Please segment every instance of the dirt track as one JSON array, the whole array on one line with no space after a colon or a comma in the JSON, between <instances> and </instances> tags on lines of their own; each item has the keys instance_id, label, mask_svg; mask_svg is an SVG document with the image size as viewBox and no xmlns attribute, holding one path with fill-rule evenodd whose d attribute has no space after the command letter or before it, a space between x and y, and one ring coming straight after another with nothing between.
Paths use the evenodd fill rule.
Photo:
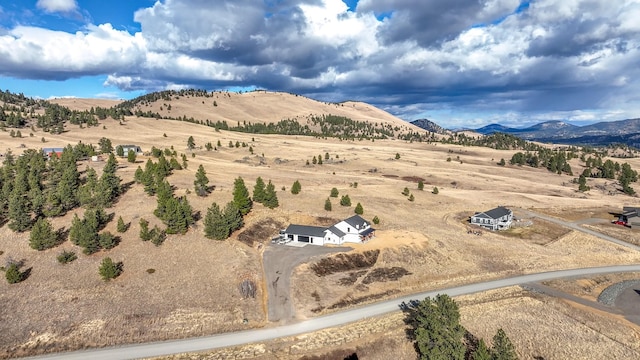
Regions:
<instances>
[{"instance_id":1,"label":"dirt track","mask_svg":"<svg viewBox=\"0 0 640 360\"><path fill-rule=\"evenodd\" d=\"M348 251L353 249L349 247L330 247L309 245L302 247L269 244L264 251L263 262L267 293L268 291L268 320L272 322L278 322L285 323L289 322L295 318L296 313L291 300L290 293L290 280L291 274L294 268L301 263L309 260L314 257L331 253Z\"/></svg>"}]
</instances>

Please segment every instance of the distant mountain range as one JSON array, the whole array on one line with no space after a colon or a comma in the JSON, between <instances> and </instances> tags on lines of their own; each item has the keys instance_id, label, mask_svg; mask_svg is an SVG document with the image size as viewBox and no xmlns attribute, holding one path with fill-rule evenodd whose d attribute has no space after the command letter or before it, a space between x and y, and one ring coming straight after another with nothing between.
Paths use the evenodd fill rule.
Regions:
<instances>
[{"instance_id":1,"label":"distant mountain range","mask_svg":"<svg viewBox=\"0 0 640 360\"><path fill-rule=\"evenodd\" d=\"M492 124L476 129L467 129L484 135L491 134L498 132L510 134L528 140L573 145L605 146L611 144L623 144L635 147L640 149L640 118L606 122L599 122L594 124L583 126L577 126L561 121L550 121L544 122L525 128L514 128L505 126L498 124ZM427 130L435 132L434 129L443 129L431 121L422 118L411 123Z\"/></svg>"}]
</instances>

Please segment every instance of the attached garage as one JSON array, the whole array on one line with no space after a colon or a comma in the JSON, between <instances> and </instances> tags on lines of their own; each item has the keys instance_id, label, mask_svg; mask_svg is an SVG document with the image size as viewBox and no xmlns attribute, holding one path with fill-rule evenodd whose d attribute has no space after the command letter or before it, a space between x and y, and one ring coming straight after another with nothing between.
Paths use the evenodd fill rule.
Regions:
<instances>
[{"instance_id":1,"label":"attached garage","mask_svg":"<svg viewBox=\"0 0 640 360\"><path fill-rule=\"evenodd\" d=\"M294 242L314 244L317 245L324 245L324 240L326 228L322 227L311 226L297 225L291 225L285 230L286 238Z\"/></svg>"}]
</instances>

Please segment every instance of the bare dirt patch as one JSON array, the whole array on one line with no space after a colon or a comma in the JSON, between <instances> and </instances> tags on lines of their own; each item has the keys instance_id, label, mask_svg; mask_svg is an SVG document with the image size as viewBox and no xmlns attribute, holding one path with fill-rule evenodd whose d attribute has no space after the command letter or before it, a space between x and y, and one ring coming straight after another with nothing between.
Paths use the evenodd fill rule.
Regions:
<instances>
[{"instance_id":1,"label":"bare dirt patch","mask_svg":"<svg viewBox=\"0 0 640 360\"><path fill-rule=\"evenodd\" d=\"M541 245L547 245L557 240L570 233L572 230L554 223L536 218L529 220L531 224L530 226L514 227L497 233L502 236L517 238L528 241L534 244Z\"/></svg>"},{"instance_id":2,"label":"bare dirt patch","mask_svg":"<svg viewBox=\"0 0 640 360\"><path fill-rule=\"evenodd\" d=\"M311 269L317 276L322 277L336 273L368 268L374 266L377 261L380 251L378 250L371 250L360 253L343 253L322 259L310 266Z\"/></svg>"},{"instance_id":3,"label":"bare dirt patch","mask_svg":"<svg viewBox=\"0 0 640 360\"><path fill-rule=\"evenodd\" d=\"M417 183L421 181L424 182L425 180L424 178L417 176L404 176L403 175L402 180L409 182Z\"/></svg>"},{"instance_id":4,"label":"bare dirt patch","mask_svg":"<svg viewBox=\"0 0 640 360\"><path fill-rule=\"evenodd\" d=\"M563 207L541 208L536 207L531 209L532 211L563 219L570 221L576 221L588 219L598 219L611 220L613 217L612 213L620 212L623 207L617 208L609 206L605 206L601 207L593 207L583 208Z\"/></svg>"},{"instance_id":5,"label":"bare dirt patch","mask_svg":"<svg viewBox=\"0 0 640 360\"><path fill-rule=\"evenodd\" d=\"M381 282L396 281L404 276L411 275L411 273L405 269L401 267L392 267L388 268L377 268L370 271L367 275L361 282L366 285L376 282Z\"/></svg>"},{"instance_id":6,"label":"bare dirt patch","mask_svg":"<svg viewBox=\"0 0 640 360\"><path fill-rule=\"evenodd\" d=\"M252 247L255 242L264 243L274 236L277 235L279 230L283 227L282 223L274 219L270 218L266 218L259 221L251 225L247 228L238 234L238 240Z\"/></svg>"}]
</instances>

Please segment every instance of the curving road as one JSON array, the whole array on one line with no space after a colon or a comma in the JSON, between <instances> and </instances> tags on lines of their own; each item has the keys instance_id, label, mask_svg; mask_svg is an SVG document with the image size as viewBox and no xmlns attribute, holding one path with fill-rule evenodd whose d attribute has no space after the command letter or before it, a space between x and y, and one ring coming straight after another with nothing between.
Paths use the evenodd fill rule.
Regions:
<instances>
[{"instance_id":1,"label":"curving road","mask_svg":"<svg viewBox=\"0 0 640 360\"><path fill-rule=\"evenodd\" d=\"M536 217L568 228L592 235L601 239L638 251L640 251L640 246L635 245L631 243L623 241L589 229L582 227L577 223L552 217L528 210L524 209L520 209L520 211L532 217Z\"/></svg>"},{"instance_id":2,"label":"curving road","mask_svg":"<svg viewBox=\"0 0 640 360\"><path fill-rule=\"evenodd\" d=\"M66 360L83 359L99 360L104 359L128 359L160 356L172 354L202 351L250 343L259 342L316 331L321 329L338 326L363 319L398 311L400 303L445 293L451 296L458 296L527 283L570 277L579 277L620 272L640 272L640 264L563 270L525 275L444 289L418 293L391 300L380 302L311 319L288 325L187 339L131 345L46 355L31 359L62 359Z\"/></svg>"}]
</instances>

